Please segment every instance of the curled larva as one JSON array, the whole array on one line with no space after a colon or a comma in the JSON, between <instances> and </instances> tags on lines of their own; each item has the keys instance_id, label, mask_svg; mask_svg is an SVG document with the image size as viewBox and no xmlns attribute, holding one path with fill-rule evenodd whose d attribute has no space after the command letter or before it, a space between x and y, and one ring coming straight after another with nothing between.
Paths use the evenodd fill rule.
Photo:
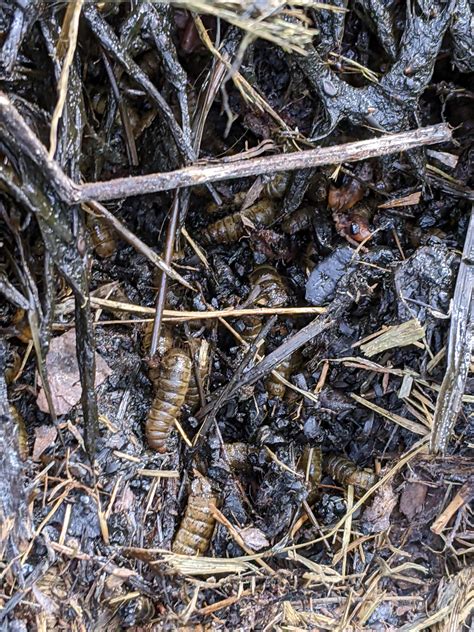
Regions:
<instances>
[{"instance_id":1,"label":"curled larva","mask_svg":"<svg viewBox=\"0 0 474 632\"><path fill-rule=\"evenodd\" d=\"M167 441L180 413L181 408L184 402L189 385L192 361L185 352L178 349L171 349L164 356L160 366L159 377L156 382L156 392L146 422L145 431L149 447L163 454L167 449Z\"/></svg>"},{"instance_id":2,"label":"curled larva","mask_svg":"<svg viewBox=\"0 0 474 632\"><path fill-rule=\"evenodd\" d=\"M288 172L276 173L264 186L264 191L267 197L274 199L278 199L282 198L285 194L290 180L291 174Z\"/></svg>"},{"instance_id":3,"label":"curled larva","mask_svg":"<svg viewBox=\"0 0 474 632\"><path fill-rule=\"evenodd\" d=\"M312 504L317 496L318 490L322 475L322 455L321 448L317 447L306 447L301 457L298 467L299 471L303 473L308 486L308 503Z\"/></svg>"},{"instance_id":4,"label":"curled larva","mask_svg":"<svg viewBox=\"0 0 474 632\"><path fill-rule=\"evenodd\" d=\"M107 258L112 256L116 250L117 246L117 243L114 232L104 221L99 218L89 215L87 216L87 224L95 252L100 258Z\"/></svg>"},{"instance_id":5,"label":"curled larva","mask_svg":"<svg viewBox=\"0 0 474 632\"><path fill-rule=\"evenodd\" d=\"M249 227L253 225L257 227L269 225L275 217L276 209L272 200L266 198L253 205L243 211L236 212L209 225L202 233L203 241L207 244L227 244L235 242L245 235Z\"/></svg>"},{"instance_id":6,"label":"curled larva","mask_svg":"<svg viewBox=\"0 0 474 632\"><path fill-rule=\"evenodd\" d=\"M283 221L281 226L284 233L292 235L300 231L310 228L313 219L315 215L315 209L309 206L304 206L294 212Z\"/></svg>"},{"instance_id":7,"label":"curled larva","mask_svg":"<svg viewBox=\"0 0 474 632\"><path fill-rule=\"evenodd\" d=\"M368 468L362 469L358 468L356 464L344 457L332 454L324 456L323 466L326 472L336 481L346 485L353 485L362 489L369 489L376 483L376 476L374 471Z\"/></svg>"},{"instance_id":8,"label":"curled larva","mask_svg":"<svg viewBox=\"0 0 474 632\"><path fill-rule=\"evenodd\" d=\"M269 398L272 399L283 399L286 392L286 385L277 379L276 375L270 374L265 383L266 390ZM284 379L288 380L293 370L293 364L292 357L290 356L275 368L275 371L279 373Z\"/></svg>"},{"instance_id":9,"label":"curled larva","mask_svg":"<svg viewBox=\"0 0 474 632\"><path fill-rule=\"evenodd\" d=\"M267 265L262 265L256 267L250 276L250 281L253 288L258 287L258 294L255 303L255 307L282 307L288 302L288 292L284 280L274 267ZM241 336L248 342L252 342L258 334L262 326L263 322L262 316L257 315L244 317L244 330Z\"/></svg>"},{"instance_id":10,"label":"curled larva","mask_svg":"<svg viewBox=\"0 0 474 632\"><path fill-rule=\"evenodd\" d=\"M193 480L191 487L191 491L183 520L181 522L172 545L172 550L174 553L193 556L203 554L209 546L213 531L215 522L211 509L211 505L216 505L217 499L213 492L210 484L208 480L201 476L199 476Z\"/></svg>"}]
</instances>

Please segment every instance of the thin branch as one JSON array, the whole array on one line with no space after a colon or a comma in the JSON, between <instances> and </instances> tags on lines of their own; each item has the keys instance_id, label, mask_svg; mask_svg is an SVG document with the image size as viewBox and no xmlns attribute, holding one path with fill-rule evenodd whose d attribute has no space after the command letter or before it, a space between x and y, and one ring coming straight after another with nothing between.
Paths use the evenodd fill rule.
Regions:
<instances>
[{"instance_id":1,"label":"thin branch","mask_svg":"<svg viewBox=\"0 0 474 632\"><path fill-rule=\"evenodd\" d=\"M120 178L106 182L86 183L80 187L79 200L84 201L92 199L109 200L202 184L257 175L281 172L283 165L286 172L325 165L359 161L379 156L406 151L422 146L445 142L451 140L451 128L446 124L436 125L391 135L329 147L244 160L239 160L229 163L218 163L198 164L173 171L126 178Z\"/></svg>"},{"instance_id":2,"label":"thin branch","mask_svg":"<svg viewBox=\"0 0 474 632\"><path fill-rule=\"evenodd\" d=\"M0 93L0 123L6 130L15 129L15 142L38 166L48 178L62 200L70 204L95 200L110 200L214 182L270 173L281 172L283 164L286 171L290 171L346 162L355 162L379 156L406 151L422 146L451 141L452 133L448 124L441 124L372 139L317 149L256 158L229 162L198 164L173 171L78 185L67 177L55 161L48 158L47 151L31 130L4 93Z\"/></svg>"}]
</instances>

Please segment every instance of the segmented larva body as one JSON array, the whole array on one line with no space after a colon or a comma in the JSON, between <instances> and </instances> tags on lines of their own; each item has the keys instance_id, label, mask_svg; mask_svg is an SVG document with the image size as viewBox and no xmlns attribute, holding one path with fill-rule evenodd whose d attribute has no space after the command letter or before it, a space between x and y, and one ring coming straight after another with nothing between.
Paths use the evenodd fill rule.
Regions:
<instances>
[{"instance_id":1,"label":"segmented larva body","mask_svg":"<svg viewBox=\"0 0 474 632\"><path fill-rule=\"evenodd\" d=\"M126 629L136 629L136 626L141 626L152 620L156 611L152 600L148 597L144 595L140 595L138 598L125 602L124 603L119 610L119 618L120 616L122 626Z\"/></svg>"},{"instance_id":2,"label":"segmented larva body","mask_svg":"<svg viewBox=\"0 0 474 632\"><path fill-rule=\"evenodd\" d=\"M14 405L10 404L9 408L11 416L17 428L18 434L18 439L19 453L22 460L27 460L29 456L28 439L26 427L25 422L23 418L20 414L17 409Z\"/></svg>"},{"instance_id":3,"label":"segmented larva body","mask_svg":"<svg viewBox=\"0 0 474 632\"><path fill-rule=\"evenodd\" d=\"M282 399L285 395L287 387L281 382L271 373L266 380L265 385L268 396L272 399ZM288 380L292 373L295 367L295 363L294 356L290 356L278 365L275 369L282 377Z\"/></svg>"},{"instance_id":4,"label":"segmented larva body","mask_svg":"<svg viewBox=\"0 0 474 632\"><path fill-rule=\"evenodd\" d=\"M274 267L267 265L262 265L256 267L250 276L250 281L253 287L257 286L260 288L258 296L255 302L255 307L282 307L288 302L288 293L283 279ZM262 326L262 317L257 315L244 318L245 328L241 336L248 342L252 342L258 334Z\"/></svg>"},{"instance_id":5,"label":"segmented larva body","mask_svg":"<svg viewBox=\"0 0 474 632\"><path fill-rule=\"evenodd\" d=\"M117 244L114 232L103 220L89 215L87 219L87 223L95 251L98 256L102 258L107 258L113 255L117 247Z\"/></svg>"},{"instance_id":6,"label":"segmented larva body","mask_svg":"<svg viewBox=\"0 0 474 632\"><path fill-rule=\"evenodd\" d=\"M158 342L156 356L148 362L148 376L150 380L155 388L159 387L161 358L173 347L173 338L170 326L162 325ZM145 325L142 341L142 351L145 356L148 356L151 344L153 326L153 322L150 322Z\"/></svg>"},{"instance_id":7,"label":"segmented larva body","mask_svg":"<svg viewBox=\"0 0 474 632\"><path fill-rule=\"evenodd\" d=\"M206 212L210 215L214 215L219 213L228 212L232 213L237 211L242 205L246 197L247 193L245 191L236 193L231 199L225 201L219 205L215 202L210 202L206 207Z\"/></svg>"},{"instance_id":8,"label":"segmented larva body","mask_svg":"<svg viewBox=\"0 0 474 632\"><path fill-rule=\"evenodd\" d=\"M301 457L298 467L299 471L303 473L308 483L308 503L312 505L317 495L319 486L322 476L322 452L319 447L309 448L311 447L306 447Z\"/></svg>"},{"instance_id":9,"label":"segmented larva body","mask_svg":"<svg viewBox=\"0 0 474 632\"><path fill-rule=\"evenodd\" d=\"M215 522L214 516L211 511L211 504L216 505L217 499L212 490L210 483L206 478L199 476L193 480L191 487L191 491L183 520L180 525L172 545L172 550L174 553L193 556L203 554L209 546L213 531Z\"/></svg>"},{"instance_id":10,"label":"segmented larva body","mask_svg":"<svg viewBox=\"0 0 474 632\"><path fill-rule=\"evenodd\" d=\"M246 221L257 226L266 226L270 224L274 218L276 213L276 208L273 202L268 199L263 199L245 210L234 213L211 224L202 232L203 241L208 244L227 244L236 242L245 235L248 229L246 226Z\"/></svg>"},{"instance_id":11,"label":"segmented larva body","mask_svg":"<svg viewBox=\"0 0 474 632\"><path fill-rule=\"evenodd\" d=\"M281 226L284 233L292 235L300 231L305 230L311 227L311 223L314 216L314 209L308 206L304 206L294 212L284 221L283 221Z\"/></svg>"},{"instance_id":12,"label":"segmented larva body","mask_svg":"<svg viewBox=\"0 0 474 632\"><path fill-rule=\"evenodd\" d=\"M193 412L198 408L201 403L200 393L196 376L196 372L194 367L192 367L190 381L185 403L188 405ZM204 389L204 386L208 376L209 368L207 360L204 364L200 364L198 368L202 385Z\"/></svg>"},{"instance_id":13,"label":"segmented larva body","mask_svg":"<svg viewBox=\"0 0 474 632\"><path fill-rule=\"evenodd\" d=\"M324 457L323 465L326 472L335 480L345 485L353 485L362 489L369 489L374 485L377 479L374 471L368 468L364 469L358 468L356 464L344 457L332 454L330 454Z\"/></svg>"},{"instance_id":14,"label":"segmented larva body","mask_svg":"<svg viewBox=\"0 0 474 632\"><path fill-rule=\"evenodd\" d=\"M233 443L228 443L224 444L224 448L228 463L231 469L238 472L247 470L251 465L249 458L252 454L256 454L256 450L248 444L243 442L235 442Z\"/></svg>"},{"instance_id":15,"label":"segmented larva body","mask_svg":"<svg viewBox=\"0 0 474 632\"><path fill-rule=\"evenodd\" d=\"M12 318L12 324L16 330L15 335L17 339L26 344L29 343L32 338L31 330L28 319L28 315L26 311L20 308L16 310Z\"/></svg>"},{"instance_id":16,"label":"segmented larva body","mask_svg":"<svg viewBox=\"0 0 474 632\"><path fill-rule=\"evenodd\" d=\"M157 351L158 356L162 357L173 347L173 338L170 326L162 325L158 342ZM142 351L144 355L147 355L150 349L154 322L152 321L146 323L143 331L142 344Z\"/></svg>"},{"instance_id":17,"label":"segmented larva body","mask_svg":"<svg viewBox=\"0 0 474 632\"><path fill-rule=\"evenodd\" d=\"M289 172L283 172L277 174L269 181L265 184L264 189L265 195L270 198L275 199L279 199L283 197L288 187L289 182L291 176Z\"/></svg>"},{"instance_id":18,"label":"segmented larva body","mask_svg":"<svg viewBox=\"0 0 474 632\"><path fill-rule=\"evenodd\" d=\"M156 382L156 393L147 419L145 428L146 436L149 447L161 453L167 452L167 441L179 416L181 407L184 403L189 384L192 365L191 359L184 351L177 349L172 349L165 354L159 368L159 378Z\"/></svg>"}]
</instances>

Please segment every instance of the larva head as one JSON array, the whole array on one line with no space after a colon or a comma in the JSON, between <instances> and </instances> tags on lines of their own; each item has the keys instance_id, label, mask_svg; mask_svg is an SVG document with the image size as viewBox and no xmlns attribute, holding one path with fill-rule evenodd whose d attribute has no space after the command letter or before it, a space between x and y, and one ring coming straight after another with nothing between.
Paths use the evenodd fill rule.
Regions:
<instances>
[{"instance_id":1,"label":"larva head","mask_svg":"<svg viewBox=\"0 0 474 632\"><path fill-rule=\"evenodd\" d=\"M194 497L212 497L213 495L212 488L209 482L205 477L201 475L197 475L193 480L191 484L191 495Z\"/></svg>"},{"instance_id":2,"label":"larva head","mask_svg":"<svg viewBox=\"0 0 474 632\"><path fill-rule=\"evenodd\" d=\"M162 362L163 371L166 371L170 378L176 377L178 379L182 379L183 374L191 372L192 361L188 354L184 351L180 349L172 348L165 355Z\"/></svg>"}]
</instances>

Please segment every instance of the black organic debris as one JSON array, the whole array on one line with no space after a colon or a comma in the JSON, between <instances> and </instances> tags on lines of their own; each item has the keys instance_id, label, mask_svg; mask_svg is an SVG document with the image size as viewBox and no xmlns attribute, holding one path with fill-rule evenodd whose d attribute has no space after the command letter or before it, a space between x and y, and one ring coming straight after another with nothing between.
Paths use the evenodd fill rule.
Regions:
<instances>
[{"instance_id":1,"label":"black organic debris","mask_svg":"<svg viewBox=\"0 0 474 632\"><path fill-rule=\"evenodd\" d=\"M17 0L0 6L0 293L5 299L0 307L0 626L9 630L80 630L417 629L468 625L472 605L472 457L473 223L472 208L473 52L472 15L468 0L359 1L284 5L265 1L51 2Z\"/></svg>"}]
</instances>

